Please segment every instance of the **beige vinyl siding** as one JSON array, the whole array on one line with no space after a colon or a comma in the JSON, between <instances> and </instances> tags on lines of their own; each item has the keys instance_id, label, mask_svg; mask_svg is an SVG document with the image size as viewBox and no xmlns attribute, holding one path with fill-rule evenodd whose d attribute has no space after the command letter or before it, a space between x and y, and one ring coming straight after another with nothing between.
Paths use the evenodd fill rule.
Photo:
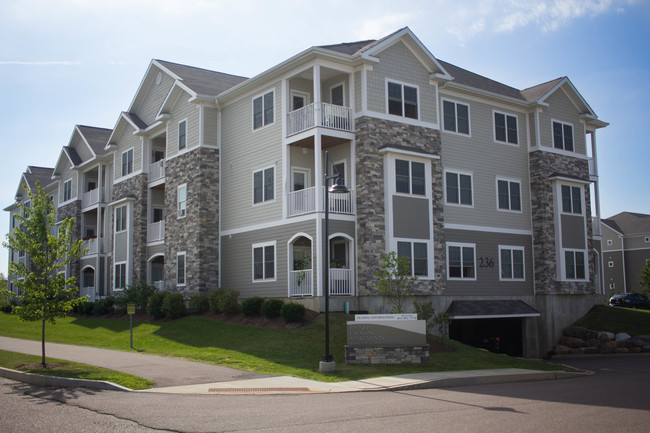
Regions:
<instances>
[{"instance_id":1,"label":"beige vinyl siding","mask_svg":"<svg viewBox=\"0 0 650 433\"><path fill-rule=\"evenodd\" d=\"M283 152L282 145L282 117L280 104L281 94L279 83L272 87L262 87L259 91L245 97L224 108L222 114L221 176L228 181L222 182L221 196L222 202L222 231L277 220L282 217L283 190L282 185L282 173L284 169L282 165ZM275 166L274 176L274 200L253 206L253 171ZM253 131L252 112L252 102L254 97L268 93L271 89L275 89L274 98L274 123Z\"/></svg>"},{"instance_id":2,"label":"beige vinyl siding","mask_svg":"<svg viewBox=\"0 0 650 433\"><path fill-rule=\"evenodd\" d=\"M133 148L133 172L127 176L142 170L142 140L139 136L133 135L134 129L128 122L122 121L126 123L126 124L121 135L117 141L118 146L114 153L114 177L115 181L119 181L122 177L122 154L132 148Z\"/></svg>"},{"instance_id":3,"label":"beige vinyl siding","mask_svg":"<svg viewBox=\"0 0 650 433\"><path fill-rule=\"evenodd\" d=\"M331 88L340 84L343 84L343 92L344 106L349 107L351 104L349 94L349 75L346 73L341 73L341 74L329 80L322 82L321 93L323 102L331 103Z\"/></svg>"},{"instance_id":4,"label":"beige vinyl siding","mask_svg":"<svg viewBox=\"0 0 650 433\"><path fill-rule=\"evenodd\" d=\"M164 256L166 247L163 243L158 245L150 246L147 247L147 259L148 261L155 256L162 254L163 254ZM149 267L149 262L148 265Z\"/></svg>"},{"instance_id":5,"label":"beige vinyl siding","mask_svg":"<svg viewBox=\"0 0 650 433\"><path fill-rule=\"evenodd\" d=\"M312 237L312 263L318 263L318 257L315 246L316 240L315 220L255 231L221 237L222 277L222 288L239 290L241 298L254 296L273 297L288 297L288 242L295 234L304 233ZM276 281L270 282L253 282L253 244L262 243L276 241L275 261L276 265Z\"/></svg>"},{"instance_id":6,"label":"beige vinyl siding","mask_svg":"<svg viewBox=\"0 0 650 433\"><path fill-rule=\"evenodd\" d=\"M167 150L166 154L167 158L173 157L179 153L178 146L178 134L179 122L187 119L186 132L186 148L182 150L185 151L198 147L199 143L199 122L200 110L198 105L187 102L189 96L185 93L181 93L171 110L171 116L167 123L168 127L167 136Z\"/></svg>"},{"instance_id":7,"label":"beige vinyl siding","mask_svg":"<svg viewBox=\"0 0 650 433\"><path fill-rule=\"evenodd\" d=\"M573 130L574 152L582 155L586 155L586 140L584 126L580 120L580 113L562 90L555 91L555 93L548 97L546 101L550 106L543 109L539 116L540 120L540 138L542 146L553 148L552 120L573 124Z\"/></svg>"},{"instance_id":8,"label":"beige vinyl siding","mask_svg":"<svg viewBox=\"0 0 650 433\"><path fill-rule=\"evenodd\" d=\"M355 85L354 92L355 104L354 102L355 113L361 112L362 106L362 90L361 71L356 71L354 74L354 81Z\"/></svg>"},{"instance_id":9,"label":"beige vinyl siding","mask_svg":"<svg viewBox=\"0 0 650 433\"><path fill-rule=\"evenodd\" d=\"M620 235L614 231L608 226L604 224L601 224L602 230L602 248L603 252L616 250L620 250L622 246L621 241L619 237ZM608 240L611 240L611 245L608 245Z\"/></svg>"},{"instance_id":10,"label":"beige vinyl siding","mask_svg":"<svg viewBox=\"0 0 650 433\"><path fill-rule=\"evenodd\" d=\"M289 82L289 87L290 91L288 93L289 100L287 102L287 106L290 112L292 108L291 97L291 91L297 91L308 95L308 99L305 104L309 104L314 102L313 93L313 81L300 78L292 78Z\"/></svg>"},{"instance_id":11,"label":"beige vinyl siding","mask_svg":"<svg viewBox=\"0 0 650 433\"><path fill-rule=\"evenodd\" d=\"M148 125L154 124L155 118L174 82L174 80L165 73L162 73L162 79L160 84L156 84L155 77L159 70L155 67L151 67L150 76L141 90L141 94L139 98L138 104L134 105L133 112Z\"/></svg>"},{"instance_id":12,"label":"beige vinyl siding","mask_svg":"<svg viewBox=\"0 0 650 433\"><path fill-rule=\"evenodd\" d=\"M633 249L648 249L650 252L650 242L645 242L645 237L650 237L650 233L642 234L642 235L626 237L624 239L624 245L626 250Z\"/></svg>"},{"instance_id":13,"label":"beige vinyl siding","mask_svg":"<svg viewBox=\"0 0 650 433\"><path fill-rule=\"evenodd\" d=\"M475 244L475 255L476 259L475 268L477 277L475 281L447 280L445 294L451 296L522 296L534 294L533 284L534 272L532 262L531 244L532 240L530 236L455 230L445 230L445 242L451 242ZM499 245L505 246L524 247L524 263L525 281L500 281L499 250ZM493 267L488 266L489 260L484 260L484 267L480 267L481 258L493 260ZM447 251L445 246L445 257L447 257ZM447 270L447 261L444 265Z\"/></svg>"},{"instance_id":14,"label":"beige vinyl siding","mask_svg":"<svg viewBox=\"0 0 650 433\"><path fill-rule=\"evenodd\" d=\"M208 107L204 107L203 112L202 126L203 128L203 144L207 146L212 146L216 147L218 144L218 111L216 108Z\"/></svg>"},{"instance_id":15,"label":"beige vinyl siding","mask_svg":"<svg viewBox=\"0 0 650 433\"><path fill-rule=\"evenodd\" d=\"M387 98L386 79L391 79L404 84L418 86L418 92L419 120L431 123L437 123L436 100L437 96L435 87L429 83L429 72L402 42L398 42L375 56L381 59L379 63L373 66L373 70L367 72L368 100L368 110L387 114Z\"/></svg>"},{"instance_id":16,"label":"beige vinyl siding","mask_svg":"<svg viewBox=\"0 0 650 433\"><path fill-rule=\"evenodd\" d=\"M628 292L629 291L640 291L642 290L640 282L640 274L641 270L645 264L646 259L650 258L650 249L643 250L625 251L625 258L626 282Z\"/></svg>"},{"instance_id":17,"label":"beige vinyl siding","mask_svg":"<svg viewBox=\"0 0 650 433\"><path fill-rule=\"evenodd\" d=\"M59 198L58 203L64 203L64 183L71 179L71 199L67 201L78 199L78 173L70 168L65 168L60 174L61 177L59 191Z\"/></svg>"},{"instance_id":18,"label":"beige vinyl siding","mask_svg":"<svg viewBox=\"0 0 650 433\"><path fill-rule=\"evenodd\" d=\"M298 169L305 169L309 170L309 188L315 186L314 152L314 150L309 148L301 148L294 146L289 146L291 169L297 168ZM293 178L291 173L289 173L288 186L291 191L293 188Z\"/></svg>"},{"instance_id":19,"label":"beige vinyl siding","mask_svg":"<svg viewBox=\"0 0 650 433\"><path fill-rule=\"evenodd\" d=\"M623 253L619 251L613 252L603 252L603 272L605 293L609 293L609 290L622 293L625 287L624 280ZM611 261L613 264L612 268L609 266Z\"/></svg>"},{"instance_id":20,"label":"beige vinyl siding","mask_svg":"<svg viewBox=\"0 0 650 433\"><path fill-rule=\"evenodd\" d=\"M495 107L484 102L479 102L452 95L441 94L441 98L468 105L470 114L470 136L441 131L442 150L441 157L445 169L451 171L468 172L472 174L473 208L447 205L444 197L445 179L443 175L443 193L445 221L447 223L527 230L531 230L530 196L526 114L497 107L496 111L517 117L518 133L518 146L494 141L494 122L493 111ZM505 212L497 209L497 179L503 179L520 181L521 204L522 212Z\"/></svg>"},{"instance_id":21,"label":"beige vinyl siding","mask_svg":"<svg viewBox=\"0 0 650 433\"><path fill-rule=\"evenodd\" d=\"M537 144L537 138L535 133L536 129L536 116L534 112L530 112L528 116L528 123L527 127L528 127L530 132L529 134L530 142L529 147L535 147Z\"/></svg>"},{"instance_id":22,"label":"beige vinyl siding","mask_svg":"<svg viewBox=\"0 0 650 433\"><path fill-rule=\"evenodd\" d=\"M75 132L74 137L71 144L83 162L85 162L93 158L93 155L89 147L81 138L78 133Z\"/></svg>"},{"instance_id":23,"label":"beige vinyl siding","mask_svg":"<svg viewBox=\"0 0 650 433\"><path fill-rule=\"evenodd\" d=\"M114 238L114 259L113 264L122 262L127 261L129 256L128 251L128 244L130 227L126 229L128 230L117 233L115 233Z\"/></svg>"}]
</instances>

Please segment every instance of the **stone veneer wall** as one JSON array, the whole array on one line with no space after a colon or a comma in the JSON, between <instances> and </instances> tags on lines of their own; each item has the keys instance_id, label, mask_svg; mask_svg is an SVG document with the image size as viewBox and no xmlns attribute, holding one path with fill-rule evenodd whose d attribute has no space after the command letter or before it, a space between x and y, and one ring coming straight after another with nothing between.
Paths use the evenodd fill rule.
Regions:
<instances>
[{"instance_id":1,"label":"stone veneer wall","mask_svg":"<svg viewBox=\"0 0 650 433\"><path fill-rule=\"evenodd\" d=\"M438 130L410 125L399 122L366 117L362 117L356 120L356 192L359 296L377 295L375 272L379 269L381 254L386 251L384 156L378 151L383 147L393 147L425 154L440 156L441 152L440 134ZM434 251L435 280L419 280L412 286L415 294L440 294L444 290L445 268L443 225L443 199L442 164L440 159L431 159L432 183L432 207Z\"/></svg>"},{"instance_id":2,"label":"stone veneer wall","mask_svg":"<svg viewBox=\"0 0 650 433\"><path fill-rule=\"evenodd\" d=\"M114 185L113 192L112 201L116 201L128 197L136 199L130 204L133 208L132 216L132 220L129 228L132 232L132 237L133 241L131 254L132 268L133 272L131 276L131 282L138 280L147 281L147 227L148 179L148 174L140 174ZM109 287L113 287L113 282L114 264L112 259L109 267L110 271ZM115 217L111 216L112 223L110 229L111 237L114 232ZM114 210L109 208L111 212Z\"/></svg>"},{"instance_id":3,"label":"stone veneer wall","mask_svg":"<svg viewBox=\"0 0 650 433\"><path fill-rule=\"evenodd\" d=\"M219 203L219 150L210 148L198 148L167 161L166 171L165 200L166 204L165 229L165 290L190 292L199 290L207 291L218 287L219 267L218 207ZM177 253L186 251L186 286L178 287L176 283L177 271ZM177 218L177 187L183 184L187 184L186 218Z\"/></svg>"},{"instance_id":4,"label":"stone veneer wall","mask_svg":"<svg viewBox=\"0 0 650 433\"><path fill-rule=\"evenodd\" d=\"M57 211L57 221L62 221L68 218L73 218L74 221L72 227L72 239L75 240L81 239L81 201L77 200L61 207ZM80 287L81 281L81 277L80 273L81 269L80 258L71 261L69 265L70 275L76 278L77 286Z\"/></svg>"},{"instance_id":5,"label":"stone veneer wall","mask_svg":"<svg viewBox=\"0 0 650 433\"><path fill-rule=\"evenodd\" d=\"M588 161L551 152L534 151L530 153L529 159L530 169L531 199L533 222L535 279L536 283L536 294L576 294L595 293L595 256L593 252L590 189L587 187L583 188L585 196L585 214L587 229L587 246L589 274L589 282L570 282L557 280L556 236L553 181L548 178L552 175L558 174L573 178L588 180L589 174Z\"/></svg>"}]
</instances>

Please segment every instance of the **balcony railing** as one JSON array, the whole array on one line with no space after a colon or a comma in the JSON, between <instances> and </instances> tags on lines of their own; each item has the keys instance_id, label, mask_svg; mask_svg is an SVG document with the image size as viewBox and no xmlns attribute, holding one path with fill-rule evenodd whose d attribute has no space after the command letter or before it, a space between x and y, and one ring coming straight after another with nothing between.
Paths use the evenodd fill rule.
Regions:
<instances>
[{"instance_id":1,"label":"balcony railing","mask_svg":"<svg viewBox=\"0 0 650 433\"><path fill-rule=\"evenodd\" d=\"M322 102L320 103L313 103L287 114L287 137L318 126L345 131L352 131L352 123L351 108Z\"/></svg>"},{"instance_id":2,"label":"balcony railing","mask_svg":"<svg viewBox=\"0 0 650 433\"><path fill-rule=\"evenodd\" d=\"M297 216L305 214L313 213L320 210L324 210L324 205L317 209L316 204L316 187L312 187L301 190L288 193L288 216ZM353 203L353 195L352 191L348 194L329 194L329 212L341 214L354 214ZM323 198L324 196L324 186L323 188Z\"/></svg>"},{"instance_id":3,"label":"balcony railing","mask_svg":"<svg viewBox=\"0 0 650 433\"><path fill-rule=\"evenodd\" d=\"M330 292L329 290L330 295L353 295L353 270L349 269L330 269L329 280Z\"/></svg>"},{"instance_id":4,"label":"balcony railing","mask_svg":"<svg viewBox=\"0 0 650 433\"><path fill-rule=\"evenodd\" d=\"M163 291L165 289L165 285L163 280L158 280L160 281L156 281L152 282L153 286L159 291Z\"/></svg>"},{"instance_id":5,"label":"balcony railing","mask_svg":"<svg viewBox=\"0 0 650 433\"><path fill-rule=\"evenodd\" d=\"M147 241L148 243L164 240L165 234L165 228L164 221L160 221L158 222L149 224L147 228Z\"/></svg>"},{"instance_id":6,"label":"balcony railing","mask_svg":"<svg viewBox=\"0 0 650 433\"><path fill-rule=\"evenodd\" d=\"M289 296L313 296L313 272L310 268L309 270L290 271L289 281L290 283L289 292Z\"/></svg>"},{"instance_id":7,"label":"balcony railing","mask_svg":"<svg viewBox=\"0 0 650 433\"><path fill-rule=\"evenodd\" d=\"M165 169L164 160L161 160L154 163L150 164L148 177L148 181L151 182L161 179L165 177Z\"/></svg>"},{"instance_id":8,"label":"balcony railing","mask_svg":"<svg viewBox=\"0 0 650 433\"><path fill-rule=\"evenodd\" d=\"M99 239L97 238L91 238L83 241L83 247L85 251L86 249L85 256L98 254L100 250L99 247Z\"/></svg>"},{"instance_id":9,"label":"balcony railing","mask_svg":"<svg viewBox=\"0 0 650 433\"><path fill-rule=\"evenodd\" d=\"M102 192L103 188L96 188L92 190L84 193L83 192L82 201L82 207L86 207L94 205L98 203L103 200L104 195Z\"/></svg>"}]
</instances>

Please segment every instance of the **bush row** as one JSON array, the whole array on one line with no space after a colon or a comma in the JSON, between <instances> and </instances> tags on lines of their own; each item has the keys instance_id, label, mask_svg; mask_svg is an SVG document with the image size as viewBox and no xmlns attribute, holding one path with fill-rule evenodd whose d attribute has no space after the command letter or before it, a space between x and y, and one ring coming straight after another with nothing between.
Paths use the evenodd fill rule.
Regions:
<instances>
[{"instance_id":1,"label":"bush row","mask_svg":"<svg viewBox=\"0 0 650 433\"><path fill-rule=\"evenodd\" d=\"M301 304L291 302L285 304L281 299L266 299L257 296L244 299L241 304L241 308L244 315L248 316L263 315L270 319L277 317L281 317L286 323L296 322L300 322L303 318L306 312L305 307Z\"/></svg>"}]
</instances>

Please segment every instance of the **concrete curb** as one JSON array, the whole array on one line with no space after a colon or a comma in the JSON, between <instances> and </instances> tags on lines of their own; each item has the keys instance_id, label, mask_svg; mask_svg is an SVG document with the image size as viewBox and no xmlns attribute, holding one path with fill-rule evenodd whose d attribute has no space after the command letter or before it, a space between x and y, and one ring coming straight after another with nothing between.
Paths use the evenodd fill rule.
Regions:
<instances>
[{"instance_id":1,"label":"concrete curb","mask_svg":"<svg viewBox=\"0 0 650 433\"><path fill-rule=\"evenodd\" d=\"M10 379L38 386L51 387L83 387L103 390L124 391L132 392L133 390L111 382L81 379L58 377L28 373L0 367L0 377L4 377Z\"/></svg>"}]
</instances>

